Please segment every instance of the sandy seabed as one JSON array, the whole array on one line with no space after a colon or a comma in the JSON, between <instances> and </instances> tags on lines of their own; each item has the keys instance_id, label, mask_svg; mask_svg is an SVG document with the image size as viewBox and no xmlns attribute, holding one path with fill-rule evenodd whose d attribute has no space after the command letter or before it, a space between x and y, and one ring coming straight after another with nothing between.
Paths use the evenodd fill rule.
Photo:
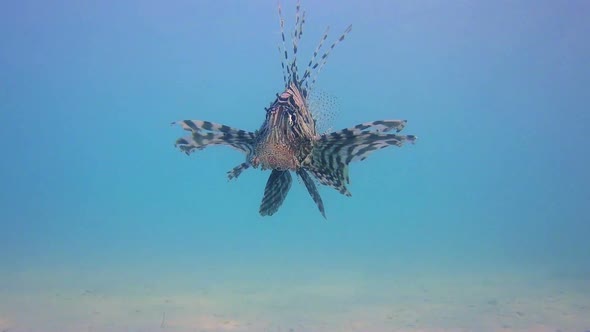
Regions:
<instances>
[{"instance_id":1,"label":"sandy seabed","mask_svg":"<svg viewBox=\"0 0 590 332\"><path fill-rule=\"evenodd\" d=\"M7 332L164 331L185 331L210 332L233 331L313 332L450 331L493 331L590 332L590 279L583 276L530 276L508 272L478 275L470 272L438 274L432 273L410 273L406 275L370 276L339 271L333 271L318 278L276 280L259 278L241 279L220 278L203 282L203 275L170 280L165 283L151 282L148 277L125 283L111 283L108 278L99 283L90 275L69 279L64 276L47 277L47 274L37 274L37 280L62 280L61 284L53 282L33 286L35 278L21 276L23 289L5 288L0 291L0 332Z\"/></svg>"}]
</instances>

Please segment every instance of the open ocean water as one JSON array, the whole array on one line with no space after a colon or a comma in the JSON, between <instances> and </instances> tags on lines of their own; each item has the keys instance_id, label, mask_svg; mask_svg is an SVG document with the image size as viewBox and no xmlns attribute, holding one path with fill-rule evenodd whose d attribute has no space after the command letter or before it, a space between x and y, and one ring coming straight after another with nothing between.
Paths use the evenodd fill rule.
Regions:
<instances>
[{"instance_id":1,"label":"open ocean water","mask_svg":"<svg viewBox=\"0 0 590 332\"><path fill-rule=\"evenodd\" d=\"M0 332L169 331L375 332L386 331L504 331L581 332L590 331L590 107L590 1L581 0L413 1L303 0L307 18L299 52L300 70L305 67L326 26L332 27L326 47L351 23L353 30L334 50L318 79L318 88L337 99L337 114L330 124L335 130L379 119L408 119L404 133L419 135L416 144L387 148L351 165L350 199L327 187L320 188L328 220L323 219L302 184L295 182L282 208L272 217L259 217L258 209L269 171L249 170L229 183L225 172L245 160L243 155L226 147L211 147L187 157L172 146L184 132L171 121L198 118L249 130L258 129L264 118L264 110L283 86L278 48L280 33L276 1L137 1L22 0L0 2ZM294 25L295 1L281 1L288 33Z\"/></svg>"}]
</instances>

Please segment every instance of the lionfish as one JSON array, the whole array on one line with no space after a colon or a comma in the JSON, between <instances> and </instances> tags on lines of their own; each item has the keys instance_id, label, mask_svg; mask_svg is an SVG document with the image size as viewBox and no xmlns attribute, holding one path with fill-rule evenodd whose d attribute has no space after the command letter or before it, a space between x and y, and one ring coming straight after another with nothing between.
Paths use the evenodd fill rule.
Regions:
<instances>
[{"instance_id":1,"label":"lionfish","mask_svg":"<svg viewBox=\"0 0 590 332\"><path fill-rule=\"evenodd\" d=\"M278 10L282 42L279 46L284 85L284 91L276 96L270 107L265 108L266 116L262 126L254 132L238 129L222 124L198 120L184 120L171 123L179 125L191 135L177 139L175 146L188 155L211 145L228 145L246 154L246 161L227 172L229 180L236 178L245 170L251 167L272 170L265 187L259 213L263 216L273 215L283 203L290 189L292 182L291 172L295 173L303 183L324 218L326 218L323 202L315 182L335 189L346 196L352 196L347 187L349 183L348 167L351 162L365 159L373 151L394 145L400 147L406 142L414 142L417 137L413 135L397 135L405 127L407 120L384 120L362 123L350 128L320 134L316 128L316 118L310 108L308 98L319 73L326 63L330 53L338 43L342 42L351 30L351 25L318 57L328 36L329 27L327 28L315 50L303 74L299 75L297 60L297 53L305 21L305 11L301 12L299 0L296 6L295 26L292 35L292 58L290 59L286 44L284 21L279 3Z\"/></svg>"}]
</instances>

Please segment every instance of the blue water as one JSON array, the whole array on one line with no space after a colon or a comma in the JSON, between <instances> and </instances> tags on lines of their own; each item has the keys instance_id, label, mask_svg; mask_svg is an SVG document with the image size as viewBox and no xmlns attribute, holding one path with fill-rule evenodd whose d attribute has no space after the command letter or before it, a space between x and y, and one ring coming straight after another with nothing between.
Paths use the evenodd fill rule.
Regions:
<instances>
[{"instance_id":1,"label":"blue water","mask_svg":"<svg viewBox=\"0 0 590 332\"><path fill-rule=\"evenodd\" d=\"M335 301L363 298L358 308L400 299L356 286L386 284L389 277L420 275L433 280L480 273L482 280L497 273L564 279L580 305L590 303L590 190L588 138L590 83L590 3L586 1L451 1L303 1L308 14L300 51L302 69L327 25L331 27L330 43L352 22L353 30L332 53L318 80L318 88L338 98L338 114L331 126L338 129L378 119L408 119L406 133L420 136L416 144L382 150L351 166L351 199L327 187L321 188L328 219L324 221L302 184L295 182L280 212L270 218L257 215L268 173L250 169L229 184L224 173L243 161L242 154L225 147L212 147L187 157L173 147L174 140L185 133L170 122L183 119L204 119L254 131L262 123L265 108L283 86L278 47L280 33L275 1L111 1L95 2L62 0L5 2L0 3L0 327L8 331L76 331L90 312L67 315L64 303L71 303L87 291L115 296L133 290L141 298L143 285L155 285L163 299L169 294L190 293L196 289L227 289L239 282L270 290L276 298L293 291L288 285L312 284L350 290ZM94 331L160 330L162 311L172 322L175 308L158 308L153 326L122 315L94 325ZM308 306L320 306L331 297L311 288L301 292L302 304L291 308L291 301L260 300L271 307L287 306L294 318ZM288 32L294 24L294 1L283 3ZM71 292L71 302L44 302L36 298ZM579 313L572 331L590 328L590 319ZM36 313L51 309L64 317L31 319ZM214 300L220 307L240 297L229 295ZM326 313L325 331L337 323ZM561 327L559 321L546 318L547 326ZM470 326L468 318L449 327ZM282 319L269 314L273 325ZM190 330L179 322L175 330ZM262 305L258 315L270 312Z\"/></svg>"}]
</instances>

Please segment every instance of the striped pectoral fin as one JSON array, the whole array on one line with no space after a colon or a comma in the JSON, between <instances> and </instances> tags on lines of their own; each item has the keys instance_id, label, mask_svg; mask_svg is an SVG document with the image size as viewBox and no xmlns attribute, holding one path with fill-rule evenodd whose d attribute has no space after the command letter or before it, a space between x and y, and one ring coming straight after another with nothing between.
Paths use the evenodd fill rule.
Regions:
<instances>
[{"instance_id":1,"label":"striped pectoral fin","mask_svg":"<svg viewBox=\"0 0 590 332\"><path fill-rule=\"evenodd\" d=\"M231 180L238 177L244 170L248 169L251 165L250 163L246 162L243 163L235 167L231 170L227 172L228 178L230 180Z\"/></svg>"},{"instance_id":2,"label":"striped pectoral fin","mask_svg":"<svg viewBox=\"0 0 590 332\"><path fill-rule=\"evenodd\" d=\"M407 120L380 120L376 121L368 122L359 124L351 128L345 129L341 131L351 131L356 132L354 131L366 132L370 131L375 132L387 132L393 130L399 132L403 130L407 124Z\"/></svg>"},{"instance_id":3,"label":"striped pectoral fin","mask_svg":"<svg viewBox=\"0 0 590 332\"><path fill-rule=\"evenodd\" d=\"M233 128L225 125L199 120L184 120L171 123L174 125L179 125L184 129L191 132L191 135L180 138L176 140L175 146L185 153L189 154L197 150L201 150L210 145L227 145L247 154L253 153L253 149L255 134L250 132Z\"/></svg>"},{"instance_id":4,"label":"striped pectoral fin","mask_svg":"<svg viewBox=\"0 0 590 332\"><path fill-rule=\"evenodd\" d=\"M344 164L340 162L334 161L331 165L327 164L315 164L308 169L320 183L327 186L331 187L335 189L342 194L349 197L352 196L346 185L349 183L348 170L348 165Z\"/></svg>"},{"instance_id":5,"label":"striped pectoral fin","mask_svg":"<svg viewBox=\"0 0 590 332\"><path fill-rule=\"evenodd\" d=\"M338 159L345 164L358 160L363 160L372 152L392 145L401 146L406 142L413 142L418 138L413 135L399 135L390 133L391 130L400 131L405 127L406 120L380 120L361 124L353 127L322 135L317 139L316 157L322 160L332 158Z\"/></svg>"},{"instance_id":6,"label":"striped pectoral fin","mask_svg":"<svg viewBox=\"0 0 590 332\"><path fill-rule=\"evenodd\" d=\"M385 133L362 133L356 137L353 141L343 147L339 154L346 164L347 164L353 161L361 161L367 158L374 151L385 148L389 146L396 146L401 147L406 142L414 142L417 138L412 135L401 135Z\"/></svg>"},{"instance_id":7,"label":"striped pectoral fin","mask_svg":"<svg viewBox=\"0 0 590 332\"><path fill-rule=\"evenodd\" d=\"M333 187L343 194L350 196L350 192L347 190L346 185L349 181L348 174L348 166L350 162L366 159L374 151L385 148L389 146L401 146L406 142L414 142L417 136L411 135L401 135L389 133L392 130L401 131L405 125L406 121L402 120L381 120L360 124L356 126L338 131L322 135L318 138L314 150L310 169L312 173L322 184Z\"/></svg>"},{"instance_id":8,"label":"striped pectoral fin","mask_svg":"<svg viewBox=\"0 0 590 332\"><path fill-rule=\"evenodd\" d=\"M273 170L267 181L259 212L263 216L270 216L277 212L280 207L283 203L290 189L292 182L292 178L289 171L285 171Z\"/></svg>"},{"instance_id":9,"label":"striped pectoral fin","mask_svg":"<svg viewBox=\"0 0 590 332\"><path fill-rule=\"evenodd\" d=\"M301 168L296 172L302 180L306 187L313 200L316 204L320 212L325 219L326 217L323 202L321 197L315 184L313 180L310 176L305 169Z\"/></svg>"}]
</instances>

